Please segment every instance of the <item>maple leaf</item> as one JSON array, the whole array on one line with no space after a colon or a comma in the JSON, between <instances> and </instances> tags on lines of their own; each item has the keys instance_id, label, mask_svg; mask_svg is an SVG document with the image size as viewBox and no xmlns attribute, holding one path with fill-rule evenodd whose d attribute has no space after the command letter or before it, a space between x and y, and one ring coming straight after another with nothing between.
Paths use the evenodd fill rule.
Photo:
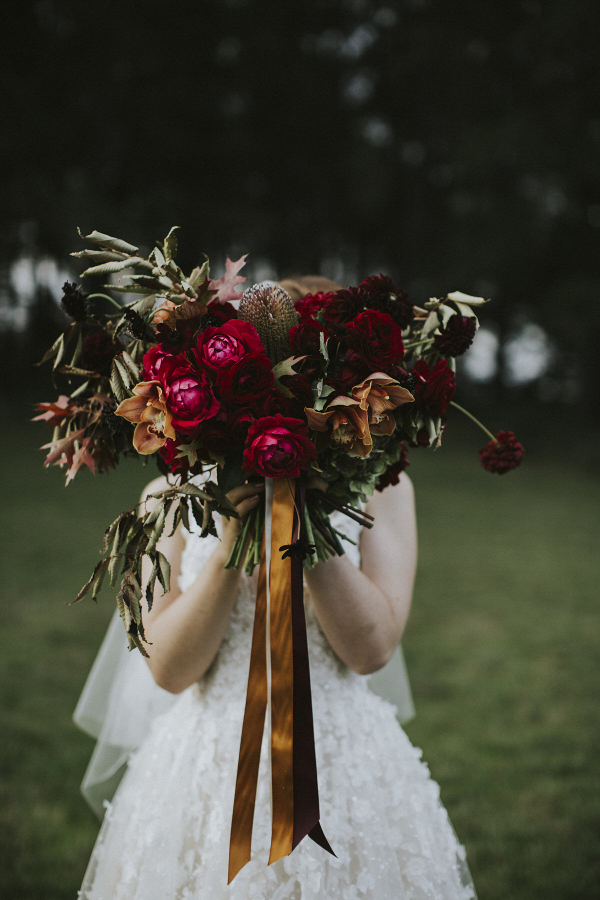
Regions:
<instances>
[{"instance_id":1,"label":"maple leaf","mask_svg":"<svg viewBox=\"0 0 600 900\"><path fill-rule=\"evenodd\" d=\"M32 422L40 420L46 421L48 428L57 425L65 418L69 417L78 411L79 407L67 395L60 395L56 402L44 402L36 404L35 409L43 411L39 415L32 418Z\"/></svg>"},{"instance_id":2,"label":"maple leaf","mask_svg":"<svg viewBox=\"0 0 600 900\"><path fill-rule=\"evenodd\" d=\"M94 460L88 450L88 447L93 438L87 437L81 441L81 445L74 453L68 468L67 476L65 484L68 485L70 481L74 478L77 472L82 465L86 465L93 475L96 469Z\"/></svg>"},{"instance_id":3,"label":"maple leaf","mask_svg":"<svg viewBox=\"0 0 600 900\"><path fill-rule=\"evenodd\" d=\"M225 275L218 279L210 281L210 290L216 290L217 294L214 300L222 302L230 302L241 299L242 293L235 290L236 286L246 281L246 277L237 274L245 264L247 253L238 260L234 262L227 258Z\"/></svg>"},{"instance_id":4,"label":"maple leaf","mask_svg":"<svg viewBox=\"0 0 600 900\"><path fill-rule=\"evenodd\" d=\"M75 452L75 442L81 440L86 429L85 427L71 433L65 437L51 442L41 447L41 449L49 449L49 453L44 462L44 466L57 465L61 465L66 464L70 466Z\"/></svg>"}]
</instances>

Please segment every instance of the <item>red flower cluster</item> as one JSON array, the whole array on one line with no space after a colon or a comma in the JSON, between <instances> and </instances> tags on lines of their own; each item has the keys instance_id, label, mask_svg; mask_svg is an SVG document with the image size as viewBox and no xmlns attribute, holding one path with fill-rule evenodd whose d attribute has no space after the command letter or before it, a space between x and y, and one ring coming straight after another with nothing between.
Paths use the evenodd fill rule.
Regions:
<instances>
[{"instance_id":1,"label":"red flower cluster","mask_svg":"<svg viewBox=\"0 0 600 900\"><path fill-rule=\"evenodd\" d=\"M412 370L412 374L415 379L415 385L414 392L417 408L424 408L433 415L443 416L454 395L456 385L455 376L445 359L438 362L431 368L424 359L418 359Z\"/></svg>"},{"instance_id":2,"label":"red flower cluster","mask_svg":"<svg viewBox=\"0 0 600 900\"><path fill-rule=\"evenodd\" d=\"M149 397L157 396L151 424L138 399L124 401L122 412L141 429L138 446L151 430L151 441L146 441L147 453L158 449L163 462L175 473L182 471L182 458L178 455L180 445L194 443L200 460L209 461L223 458L227 450L236 443L244 447L244 466L247 471L269 477L294 477L316 456L303 415L303 406L312 404L312 387L303 375L289 376L286 380L291 399L275 388L272 366L253 324L225 315L219 324L209 326L199 333L188 352L170 353L158 345L148 350L143 359L143 375L149 385L156 385L155 389L147 391ZM209 306L209 314L218 322L219 318Z\"/></svg>"},{"instance_id":3,"label":"red flower cluster","mask_svg":"<svg viewBox=\"0 0 600 900\"><path fill-rule=\"evenodd\" d=\"M509 431L500 431L496 436L495 440L489 442L479 453L481 463L486 470L493 473L503 474L519 466L524 457L524 448L516 439L514 433Z\"/></svg>"}]
</instances>

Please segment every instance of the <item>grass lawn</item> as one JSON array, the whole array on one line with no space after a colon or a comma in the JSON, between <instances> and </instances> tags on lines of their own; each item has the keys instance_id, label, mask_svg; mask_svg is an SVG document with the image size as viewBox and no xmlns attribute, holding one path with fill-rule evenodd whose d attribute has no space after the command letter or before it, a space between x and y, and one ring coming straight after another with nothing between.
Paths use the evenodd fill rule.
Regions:
<instances>
[{"instance_id":1,"label":"grass lawn","mask_svg":"<svg viewBox=\"0 0 600 900\"><path fill-rule=\"evenodd\" d=\"M600 730L600 620L597 583L600 480L529 457L522 469L501 479L478 468L476 439L470 452L449 443L438 454L414 453L410 472L417 490L420 537L420 567L415 602L404 644L418 715L406 728L413 742L423 750L461 840L465 843L480 900L588 900L600 896L600 805L598 769ZM49 434L35 424L3 426L1 527L2 541L2 626L0 636L2 739L0 746L0 895L8 900L73 900L99 826L79 794L79 784L94 744L71 724L72 711L114 607L107 591L96 607L88 598L72 609L65 605L85 581L97 557L103 527L124 507L133 503L155 470L129 464L106 477L81 476L66 490L59 470L42 471L42 454L34 450ZM3 420L15 422L7 409Z\"/></svg>"}]
</instances>

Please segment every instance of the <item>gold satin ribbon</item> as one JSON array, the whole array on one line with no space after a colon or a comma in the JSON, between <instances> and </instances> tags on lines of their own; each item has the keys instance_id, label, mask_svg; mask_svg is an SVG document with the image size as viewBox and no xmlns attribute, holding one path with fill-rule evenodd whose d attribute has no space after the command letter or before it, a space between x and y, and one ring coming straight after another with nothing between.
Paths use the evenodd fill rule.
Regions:
<instances>
[{"instance_id":1,"label":"gold satin ribbon","mask_svg":"<svg viewBox=\"0 0 600 900\"><path fill-rule=\"evenodd\" d=\"M271 719L272 834L269 864L291 853L293 846L294 816L293 787L293 664L291 598L291 559L282 560L279 547L292 541L295 481L283 479L273 483L270 567ZM261 745L268 699L266 647L267 629L267 590L266 539L263 535L249 674L236 783L230 842L228 884L232 881L241 869L251 859L251 843Z\"/></svg>"},{"instance_id":2,"label":"gold satin ribbon","mask_svg":"<svg viewBox=\"0 0 600 900\"><path fill-rule=\"evenodd\" d=\"M270 593L271 597L270 624L271 668L271 764L272 786L272 836L269 865L292 852L293 846L294 812L293 791L293 663L291 585L291 558L281 559L280 546L291 543L292 537L294 506L294 484L282 479L274 482L271 549Z\"/></svg>"}]
</instances>

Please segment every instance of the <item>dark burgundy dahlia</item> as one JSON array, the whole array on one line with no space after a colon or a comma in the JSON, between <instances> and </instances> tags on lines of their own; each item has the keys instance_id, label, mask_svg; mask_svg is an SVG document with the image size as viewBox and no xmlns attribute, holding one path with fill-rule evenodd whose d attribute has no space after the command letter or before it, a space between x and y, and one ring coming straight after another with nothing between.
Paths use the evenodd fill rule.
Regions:
<instances>
[{"instance_id":1,"label":"dark burgundy dahlia","mask_svg":"<svg viewBox=\"0 0 600 900\"><path fill-rule=\"evenodd\" d=\"M451 316L446 325L440 329L440 333L434 338L434 345L444 357L456 357L463 354L471 346L476 331L477 325L475 318L456 314Z\"/></svg>"},{"instance_id":2,"label":"dark burgundy dahlia","mask_svg":"<svg viewBox=\"0 0 600 900\"><path fill-rule=\"evenodd\" d=\"M519 466L523 459L525 452L523 446L517 441L513 432L507 431L500 431L496 436L495 440L490 441L479 453L481 463L486 470L493 473L503 474Z\"/></svg>"}]
</instances>

